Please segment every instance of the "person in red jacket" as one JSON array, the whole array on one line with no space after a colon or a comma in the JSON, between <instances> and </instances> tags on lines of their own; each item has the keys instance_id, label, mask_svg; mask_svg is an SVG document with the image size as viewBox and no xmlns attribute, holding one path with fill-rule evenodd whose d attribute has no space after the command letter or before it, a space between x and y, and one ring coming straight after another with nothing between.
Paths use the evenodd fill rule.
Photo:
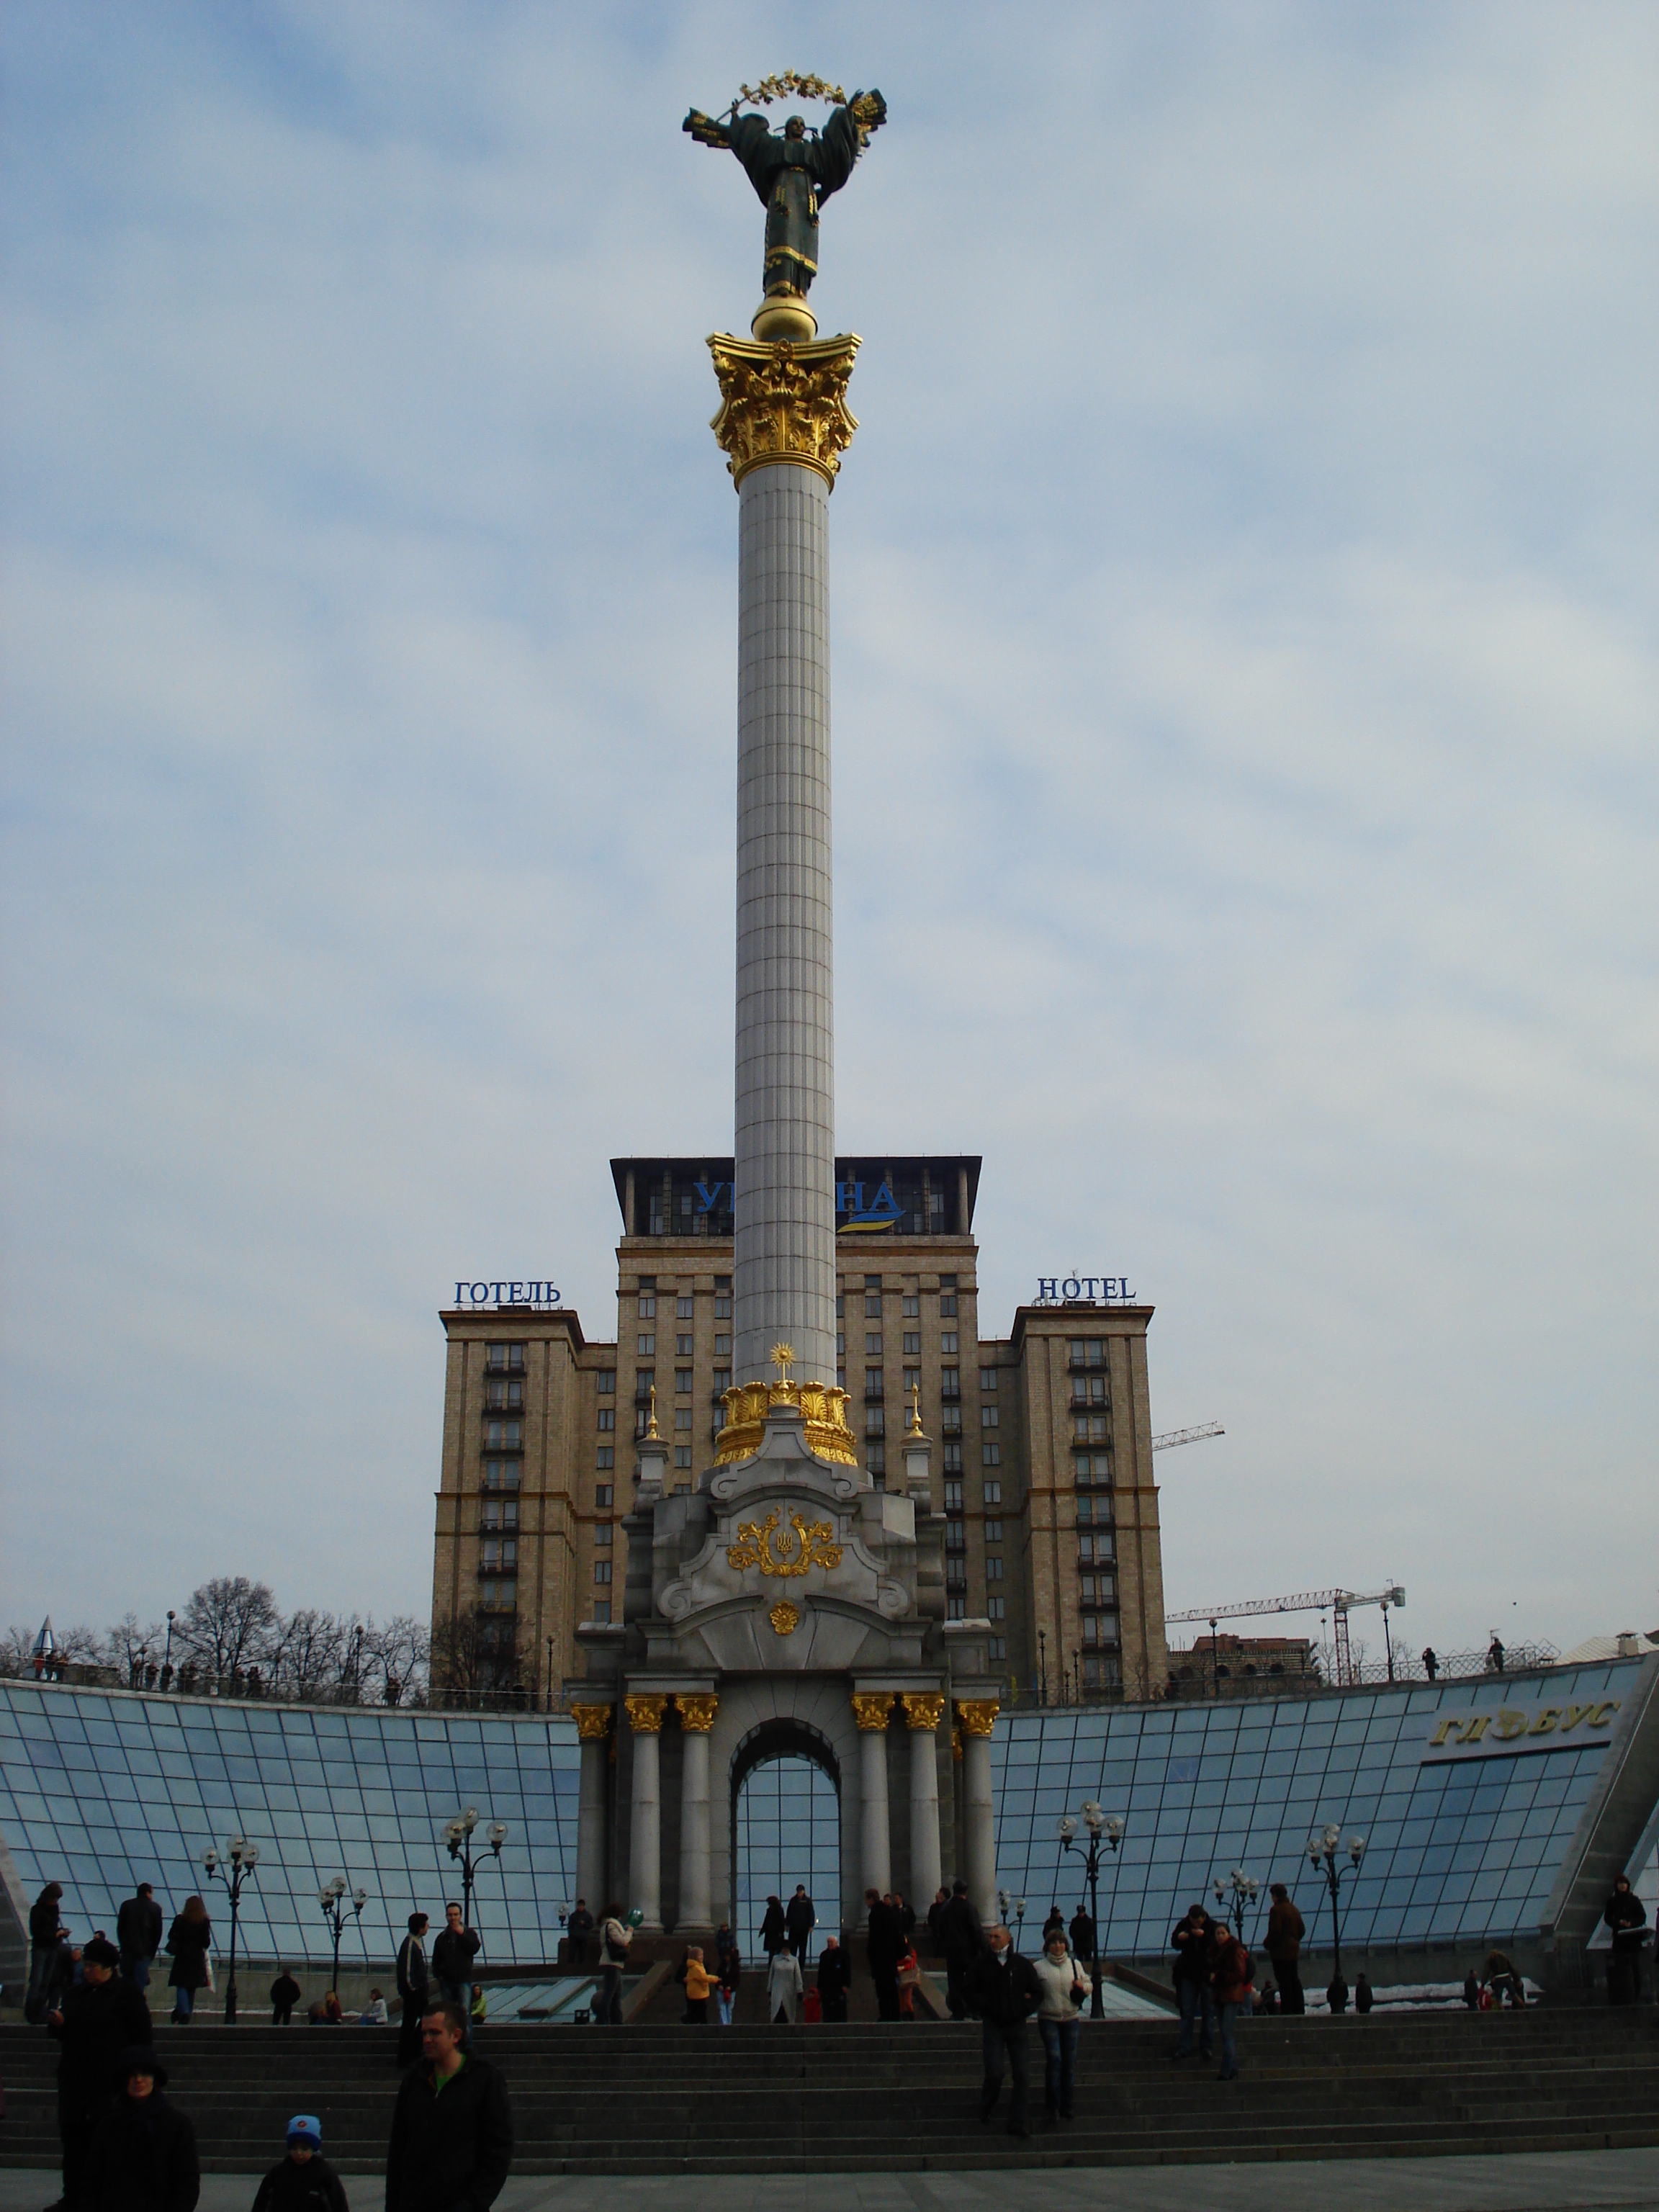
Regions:
<instances>
[{"instance_id":1,"label":"person in red jacket","mask_svg":"<svg viewBox=\"0 0 1659 2212\"><path fill-rule=\"evenodd\" d=\"M1253 1969L1249 1953L1231 1929L1224 1923L1217 1926L1212 1956L1212 1978L1218 2018L1221 2063L1216 2079L1227 2081L1238 2076L1234 2026L1241 2008L1248 2011L1251 1992Z\"/></svg>"}]
</instances>

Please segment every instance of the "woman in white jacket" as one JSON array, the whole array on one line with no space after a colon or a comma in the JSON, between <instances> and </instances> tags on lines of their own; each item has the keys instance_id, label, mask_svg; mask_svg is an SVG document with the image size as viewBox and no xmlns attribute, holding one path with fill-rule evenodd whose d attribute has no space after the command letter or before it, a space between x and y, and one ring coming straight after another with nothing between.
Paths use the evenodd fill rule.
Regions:
<instances>
[{"instance_id":1,"label":"woman in white jacket","mask_svg":"<svg viewBox=\"0 0 1659 2212\"><path fill-rule=\"evenodd\" d=\"M768 1966L769 2016L775 2024L781 2021L792 2025L798 2024L804 1984L799 1961L787 1946L773 1954Z\"/></svg>"},{"instance_id":2,"label":"woman in white jacket","mask_svg":"<svg viewBox=\"0 0 1659 2212\"><path fill-rule=\"evenodd\" d=\"M1073 2118L1075 2060L1080 2027L1080 2008L1088 1988L1078 1963L1068 1950L1064 1927L1052 1930L1035 1968L1042 1994L1036 2019L1045 2050L1045 2106L1050 2120Z\"/></svg>"}]
</instances>

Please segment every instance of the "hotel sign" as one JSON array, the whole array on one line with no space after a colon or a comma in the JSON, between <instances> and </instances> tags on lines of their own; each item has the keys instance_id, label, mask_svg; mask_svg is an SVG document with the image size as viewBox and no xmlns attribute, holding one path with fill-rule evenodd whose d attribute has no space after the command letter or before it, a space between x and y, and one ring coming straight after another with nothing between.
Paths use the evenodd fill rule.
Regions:
<instances>
[{"instance_id":1,"label":"hotel sign","mask_svg":"<svg viewBox=\"0 0 1659 2212\"><path fill-rule=\"evenodd\" d=\"M1585 1702L1510 1707L1437 1717L1422 1749L1421 1763L1577 1748L1602 1741L1622 1701L1613 1698Z\"/></svg>"},{"instance_id":2,"label":"hotel sign","mask_svg":"<svg viewBox=\"0 0 1659 2212\"><path fill-rule=\"evenodd\" d=\"M503 1309L526 1307L548 1309L559 1307L562 1295L553 1282L539 1280L500 1279L487 1281L456 1281L454 1301L456 1307L492 1308Z\"/></svg>"},{"instance_id":3,"label":"hotel sign","mask_svg":"<svg viewBox=\"0 0 1659 2212\"><path fill-rule=\"evenodd\" d=\"M1036 1302L1039 1305L1133 1303L1136 1296L1123 1276L1083 1277L1074 1274L1063 1278L1039 1278Z\"/></svg>"}]
</instances>

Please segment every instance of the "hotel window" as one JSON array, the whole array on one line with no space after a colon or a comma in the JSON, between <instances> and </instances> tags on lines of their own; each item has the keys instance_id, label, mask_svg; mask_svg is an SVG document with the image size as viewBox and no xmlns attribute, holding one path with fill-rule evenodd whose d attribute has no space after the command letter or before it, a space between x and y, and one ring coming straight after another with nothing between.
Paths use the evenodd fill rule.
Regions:
<instances>
[{"instance_id":1,"label":"hotel window","mask_svg":"<svg viewBox=\"0 0 1659 2212\"><path fill-rule=\"evenodd\" d=\"M986 1560L986 1574L988 1582L999 1582L1005 1579L1005 1563L1000 1556L989 1555Z\"/></svg>"},{"instance_id":2,"label":"hotel window","mask_svg":"<svg viewBox=\"0 0 1659 2212\"><path fill-rule=\"evenodd\" d=\"M919 1358L921 1351L921 1333L906 1331L902 1336L902 1352L906 1358Z\"/></svg>"},{"instance_id":3,"label":"hotel window","mask_svg":"<svg viewBox=\"0 0 1659 2212\"><path fill-rule=\"evenodd\" d=\"M714 1284L714 1315L716 1319L730 1319L732 1316L732 1282L730 1278L716 1277Z\"/></svg>"},{"instance_id":4,"label":"hotel window","mask_svg":"<svg viewBox=\"0 0 1659 2212\"><path fill-rule=\"evenodd\" d=\"M957 1595L947 1595L947 1619L951 1620L962 1620L965 1619L965 1598Z\"/></svg>"},{"instance_id":5,"label":"hotel window","mask_svg":"<svg viewBox=\"0 0 1659 2212\"><path fill-rule=\"evenodd\" d=\"M636 1404L645 1405L648 1401L654 1385L654 1368L641 1368L636 1370L635 1398Z\"/></svg>"},{"instance_id":6,"label":"hotel window","mask_svg":"<svg viewBox=\"0 0 1659 2212\"><path fill-rule=\"evenodd\" d=\"M879 1401L884 1396L884 1371L880 1367L866 1368L865 1374L865 1395L866 1401Z\"/></svg>"},{"instance_id":7,"label":"hotel window","mask_svg":"<svg viewBox=\"0 0 1659 2212\"><path fill-rule=\"evenodd\" d=\"M1001 1595L992 1595L988 1599L987 1610L988 1618L994 1621L1004 1620L1006 1616L1006 1601Z\"/></svg>"},{"instance_id":8,"label":"hotel window","mask_svg":"<svg viewBox=\"0 0 1659 2212\"><path fill-rule=\"evenodd\" d=\"M994 1406L982 1405L981 1410L981 1428L986 1431L1000 1427L1000 1408Z\"/></svg>"},{"instance_id":9,"label":"hotel window","mask_svg":"<svg viewBox=\"0 0 1659 2212\"><path fill-rule=\"evenodd\" d=\"M616 1415L614 1407L602 1407L598 1410L597 1418L597 1425L599 1431L613 1431L616 1425Z\"/></svg>"},{"instance_id":10,"label":"hotel window","mask_svg":"<svg viewBox=\"0 0 1659 2212\"><path fill-rule=\"evenodd\" d=\"M884 1443L878 1441L868 1444L866 1451L867 1471L874 1477L880 1477L885 1474Z\"/></svg>"},{"instance_id":11,"label":"hotel window","mask_svg":"<svg viewBox=\"0 0 1659 2212\"><path fill-rule=\"evenodd\" d=\"M609 1599L597 1599L593 1601L591 1619L595 1625L610 1625L611 1617L611 1603Z\"/></svg>"},{"instance_id":12,"label":"hotel window","mask_svg":"<svg viewBox=\"0 0 1659 2212\"><path fill-rule=\"evenodd\" d=\"M675 1410L674 1425L677 1431L690 1431L693 1425L693 1412L690 1407L677 1407Z\"/></svg>"},{"instance_id":13,"label":"hotel window","mask_svg":"<svg viewBox=\"0 0 1659 2212\"><path fill-rule=\"evenodd\" d=\"M1093 1370L1101 1369L1104 1364L1104 1340L1071 1340L1069 1346L1070 1364L1073 1371L1085 1368Z\"/></svg>"},{"instance_id":14,"label":"hotel window","mask_svg":"<svg viewBox=\"0 0 1659 2212\"><path fill-rule=\"evenodd\" d=\"M483 1462L483 1479L484 1488L493 1490L518 1490L520 1480L520 1464L517 1460L488 1459Z\"/></svg>"},{"instance_id":15,"label":"hotel window","mask_svg":"<svg viewBox=\"0 0 1659 2212\"><path fill-rule=\"evenodd\" d=\"M958 1352L958 1333L953 1329L942 1331L940 1341L941 1353L955 1357Z\"/></svg>"},{"instance_id":16,"label":"hotel window","mask_svg":"<svg viewBox=\"0 0 1659 2212\"><path fill-rule=\"evenodd\" d=\"M505 1374L523 1372L526 1363L526 1346L521 1343L492 1343L487 1346L486 1366L489 1372Z\"/></svg>"},{"instance_id":17,"label":"hotel window","mask_svg":"<svg viewBox=\"0 0 1659 2212\"><path fill-rule=\"evenodd\" d=\"M612 1547L614 1523L609 1520L595 1522L593 1542L597 1547L608 1548Z\"/></svg>"},{"instance_id":18,"label":"hotel window","mask_svg":"<svg viewBox=\"0 0 1659 2212\"><path fill-rule=\"evenodd\" d=\"M920 1308L920 1299L918 1295L914 1293L904 1293L902 1300L902 1318L919 1318Z\"/></svg>"},{"instance_id":19,"label":"hotel window","mask_svg":"<svg viewBox=\"0 0 1659 2212\"><path fill-rule=\"evenodd\" d=\"M836 1305L836 1314L838 1321L843 1318L845 1314L845 1292L837 1292Z\"/></svg>"},{"instance_id":20,"label":"hotel window","mask_svg":"<svg viewBox=\"0 0 1659 2212\"><path fill-rule=\"evenodd\" d=\"M483 1442L486 1449L495 1450L515 1450L522 1449L522 1420L486 1419L483 1424Z\"/></svg>"},{"instance_id":21,"label":"hotel window","mask_svg":"<svg viewBox=\"0 0 1659 2212\"><path fill-rule=\"evenodd\" d=\"M524 1382L519 1379L489 1377L484 1383L484 1405L491 1411L520 1411L524 1405Z\"/></svg>"},{"instance_id":22,"label":"hotel window","mask_svg":"<svg viewBox=\"0 0 1659 2212\"><path fill-rule=\"evenodd\" d=\"M1001 1487L1000 1480L985 1480L982 1486L983 1502L987 1507L1000 1506L1001 1503Z\"/></svg>"},{"instance_id":23,"label":"hotel window","mask_svg":"<svg viewBox=\"0 0 1659 2212\"><path fill-rule=\"evenodd\" d=\"M492 1578L480 1586L477 1601L480 1610L510 1611L516 1609L516 1580Z\"/></svg>"},{"instance_id":24,"label":"hotel window","mask_svg":"<svg viewBox=\"0 0 1659 2212\"><path fill-rule=\"evenodd\" d=\"M880 1406L866 1406L865 1419L865 1433L866 1437L884 1437L884 1413Z\"/></svg>"},{"instance_id":25,"label":"hotel window","mask_svg":"<svg viewBox=\"0 0 1659 2212\"><path fill-rule=\"evenodd\" d=\"M516 1497L486 1497L483 1504L481 1525L485 1531L517 1530L520 1503Z\"/></svg>"},{"instance_id":26,"label":"hotel window","mask_svg":"<svg viewBox=\"0 0 1659 2212\"><path fill-rule=\"evenodd\" d=\"M689 1360L694 1356L694 1338L691 1333L680 1333L676 1335L676 1358Z\"/></svg>"},{"instance_id":27,"label":"hotel window","mask_svg":"<svg viewBox=\"0 0 1659 2212\"><path fill-rule=\"evenodd\" d=\"M1006 1638L1000 1636L994 1636L988 1639L988 1654L993 1661L1006 1661Z\"/></svg>"},{"instance_id":28,"label":"hotel window","mask_svg":"<svg viewBox=\"0 0 1659 2212\"><path fill-rule=\"evenodd\" d=\"M593 1565L593 1581L596 1585L605 1585L611 1583L612 1577L612 1562L610 1559L596 1559Z\"/></svg>"},{"instance_id":29,"label":"hotel window","mask_svg":"<svg viewBox=\"0 0 1659 2212\"><path fill-rule=\"evenodd\" d=\"M642 1332L638 1334L636 1351L637 1356L654 1358L654 1332Z\"/></svg>"},{"instance_id":30,"label":"hotel window","mask_svg":"<svg viewBox=\"0 0 1659 2212\"><path fill-rule=\"evenodd\" d=\"M655 1279L641 1278L639 1284L638 1314L641 1319L654 1319L656 1311Z\"/></svg>"},{"instance_id":31,"label":"hotel window","mask_svg":"<svg viewBox=\"0 0 1659 2212\"><path fill-rule=\"evenodd\" d=\"M715 1334L714 1347L714 1356L717 1359L723 1358L730 1359L732 1352L732 1338L730 1333Z\"/></svg>"},{"instance_id":32,"label":"hotel window","mask_svg":"<svg viewBox=\"0 0 1659 2212\"><path fill-rule=\"evenodd\" d=\"M1106 1376L1100 1374L1084 1376L1073 1374L1071 1385L1071 1403L1075 1407L1085 1405L1103 1407L1109 1403Z\"/></svg>"},{"instance_id":33,"label":"hotel window","mask_svg":"<svg viewBox=\"0 0 1659 2212\"><path fill-rule=\"evenodd\" d=\"M946 1473L960 1472L963 1466L962 1446L960 1442L945 1443L942 1448L942 1467Z\"/></svg>"},{"instance_id":34,"label":"hotel window","mask_svg":"<svg viewBox=\"0 0 1659 2212\"><path fill-rule=\"evenodd\" d=\"M953 1275L940 1275L939 1308L941 1317L955 1317L957 1312L957 1278Z\"/></svg>"},{"instance_id":35,"label":"hotel window","mask_svg":"<svg viewBox=\"0 0 1659 2212\"><path fill-rule=\"evenodd\" d=\"M984 1442L981 1447L981 1465L986 1466L1000 1465L1000 1443L994 1442Z\"/></svg>"},{"instance_id":36,"label":"hotel window","mask_svg":"<svg viewBox=\"0 0 1659 2212\"><path fill-rule=\"evenodd\" d=\"M960 1370L956 1367L942 1368L940 1380L941 1400L946 1401L958 1401L961 1396Z\"/></svg>"},{"instance_id":37,"label":"hotel window","mask_svg":"<svg viewBox=\"0 0 1659 2212\"><path fill-rule=\"evenodd\" d=\"M881 1318L881 1277L867 1275L864 1279L866 1318Z\"/></svg>"},{"instance_id":38,"label":"hotel window","mask_svg":"<svg viewBox=\"0 0 1659 2212\"><path fill-rule=\"evenodd\" d=\"M594 1491L594 1504L598 1510L607 1510L612 1506L614 1496L614 1485L608 1483L597 1483Z\"/></svg>"},{"instance_id":39,"label":"hotel window","mask_svg":"<svg viewBox=\"0 0 1659 2212\"><path fill-rule=\"evenodd\" d=\"M597 1389L599 1395L613 1395L616 1389L617 1376L615 1370L603 1370L597 1372Z\"/></svg>"},{"instance_id":40,"label":"hotel window","mask_svg":"<svg viewBox=\"0 0 1659 2212\"><path fill-rule=\"evenodd\" d=\"M717 1398L732 1387L732 1370L728 1367L720 1367L713 1371L713 1389Z\"/></svg>"},{"instance_id":41,"label":"hotel window","mask_svg":"<svg viewBox=\"0 0 1659 2212\"><path fill-rule=\"evenodd\" d=\"M959 1437L962 1432L962 1416L960 1406L948 1403L942 1407L941 1417L941 1434L945 1437Z\"/></svg>"},{"instance_id":42,"label":"hotel window","mask_svg":"<svg viewBox=\"0 0 1659 2212\"><path fill-rule=\"evenodd\" d=\"M963 1509L963 1492L962 1481L947 1480L944 1485L944 1504L946 1514L961 1513Z\"/></svg>"},{"instance_id":43,"label":"hotel window","mask_svg":"<svg viewBox=\"0 0 1659 2212\"><path fill-rule=\"evenodd\" d=\"M680 1395L689 1395L693 1388L693 1371L690 1368L676 1369L675 1380L675 1391Z\"/></svg>"},{"instance_id":44,"label":"hotel window","mask_svg":"<svg viewBox=\"0 0 1659 2212\"><path fill-rule=\"evenodd\" d=\"M996 1369L981 1367L979 1371L979 1386L982 1394L995 1394L998 1386Z\"/></svg>"},{"instance_id":45,"label":"hotel window","mask_svg":"<svg viewBox=\"0 0 1659 2212\"><path fill-rule=\"evenodd\" d=\"M1074 1414L1073 1424L1073 1440L1081 1443L1104 1441L1108 1432L1107 1416L1103 1413Z\"/></svg>"},{"instance_id":46,"label":"hotel window","mask_svg":"<svg viewBox=\"0 0 1659 2212\"><path fill-rule=\"evenodd\" d=\"M921 1382L921 1370L917 1367L906 1367L903 1371L903 1389L906 1399L909 1400L913 1390L919 1389Z\"/></svg>"},{"instance_id":47,"label":"hotel window","mask_svg":"<svg viewBox=\"0 0 1659 2212\"><path fill-rule=\"evenodd\" d=\"M866 1331L866 1358L880 1358L883 1353L883 1341L881 1331Z\"/></svg>"},{"instance_id":48,"label":"hotel window","mask_svg":"<svg viewBox=\"0 0 1659 2212\"><path fill-rule=\"evenodd\" d=\"M1091 1483L1102 1486L1109 1486L1111 1480L1111 1465L1109 1453L1098 1453L1094 1455L1084 1454L1077 1459L1075 1478L1079 1487Z\"/></svg>"},{"instance_id":49,"label":"hotel window","mask_svg":"<svg viewBox=\"0 0 1659 2212\"><path fill-rule=\"evenodd\" d=\"M951 1553L965 1553L966 1542L965 1523L960 1521L951 1520L947 1524L945 1534L945 1549Z\"/></svg>"},{"instance_id":50,"label":"hotel window","mask_svg":"<svg viewBox=\"0 0 1659 2212\"><path fill-rule=\"evenodd\" d=\"M1003 1522L999 1518L988 1518L984 1523L984 1540L988 1545L1000 1545L1004 1540Z\"/></svg>"},{"instance_id":51,"label":"hotel window","mask_svg":"<svg viewBox=\"0 0 1659 2212\"><path fill-rule=\"evenodd\" d=\"M677 1297L676 1307L677 1318L682 1320L691 1320L694 1316L694 1300L692 1297L681 1296Z\"/></svg>"},{"instance_id":52,"label":"hotel window","mask_svg":"<svg viewBox=\"0 0 1659 2212\"><path fill-rule=\"evenodd\" d=\"M690 1469L692 1465L692 1448L689 1445L677 1445L675 1449L675 1467L679 1469Z\"/></svg>"}]
</instances>

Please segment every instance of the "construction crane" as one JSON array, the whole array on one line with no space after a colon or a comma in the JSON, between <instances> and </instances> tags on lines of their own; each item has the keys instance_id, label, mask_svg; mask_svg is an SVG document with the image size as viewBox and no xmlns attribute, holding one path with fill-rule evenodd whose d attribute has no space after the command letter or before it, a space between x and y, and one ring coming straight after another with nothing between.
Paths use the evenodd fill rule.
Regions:
<instances>
[{"instance_id":1,"label":"construction crane","mask_svg":"<svg viewBox=\"0 0 1659 2212\"><path fill-rule=\"evenodd\" d=\"M1392 1645L1387 1622L1389 1608L1403 1607L1407 1597L1402 1585L1390 1584L1376 1593L1361 1594L1340 1588L1167 1613L1166 1624L1206 1621L1211 1626L1213 1649L1219 1620L1311 1611L1333 1613L1336 1674L1339 1686L1350 1686L1356 1680L1351 1653L1348 1619L1350 1610L1375 1606L1382 1608L1389 1660L1389 1680L1393 1679Z\"/></svg>"},{"instance_id":2,"label":"construction crane","mask_svg":"<svg viewBox=\"0 0 1659 2212\"><path fill-rule=\"evenodd\" d=\"M1224 1428L1218 1422L1182 1429L1153 1437L1152 1440L1152 1449L1155 1452L1224 1434Z\"/></svg>"}]
</instances>

